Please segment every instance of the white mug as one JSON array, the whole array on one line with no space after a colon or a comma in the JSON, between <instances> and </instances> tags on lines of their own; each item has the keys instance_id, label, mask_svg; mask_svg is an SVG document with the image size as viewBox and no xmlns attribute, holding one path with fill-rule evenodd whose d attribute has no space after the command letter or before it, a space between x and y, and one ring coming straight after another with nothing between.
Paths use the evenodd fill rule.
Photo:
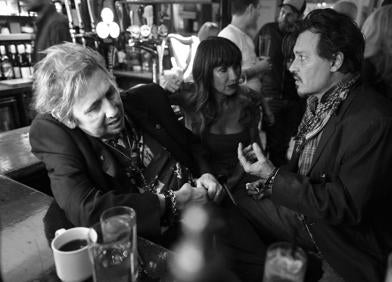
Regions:
<instances>
[{"instance_id":1,"label":"white mug","mask_svg":"<svg viewBox=\"0 0 392 282\"><path fill-rule=\"evenodd\" d=\"M92 276L92 265L89 258L88 248L89 248L87 239L88 237L89 228L81 227L77 227L66 230L62 229L56 230L55 237L51 244L53 252L57 276L63 281L70 282L82 281ZM71 244L74 247L64 249ZM76 241L78 240L82 240L84 242ZM82 243L84 244L77 244Z\"/></svg>"}]
</instances>

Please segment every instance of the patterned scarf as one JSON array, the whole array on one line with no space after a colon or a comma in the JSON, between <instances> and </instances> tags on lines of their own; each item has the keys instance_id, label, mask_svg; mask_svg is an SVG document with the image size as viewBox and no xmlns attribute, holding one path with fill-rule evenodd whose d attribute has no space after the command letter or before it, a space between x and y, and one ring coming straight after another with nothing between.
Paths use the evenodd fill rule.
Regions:
<instances>
[{"instance_id":1,"label":"patterned scarf","mask_svg":"<svg viewBox=\"0 0 392 282\"><path fill-rule=\"evenodd\" d=\"M306 111L298 129L298 132L295 138L296 142L295 144L296 152L300 152L299 163L298 163L300 175L306 175L309 171L321 134L320 134L331 117L336 111L342 102L346 99L351 87L358 81L359 76L358 74L342 80L324 94L319 102L316 96L309 96L307 100L307 106Z\"/></svg>"}]
</instances>

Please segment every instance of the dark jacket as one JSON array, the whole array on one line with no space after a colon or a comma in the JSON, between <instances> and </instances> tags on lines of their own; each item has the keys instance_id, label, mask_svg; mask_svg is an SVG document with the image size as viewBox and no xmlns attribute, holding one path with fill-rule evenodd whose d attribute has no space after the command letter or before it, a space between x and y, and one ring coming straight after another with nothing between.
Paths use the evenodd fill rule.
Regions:
<instances>
[{"instance_id":1,"label":"dark jacket","mask_svg":"<svg viewBox=\"0 0 392 282\"><path fill-rule=\"evenodd\" d=\"M366 58L363 63L361 75L365 83L369 84L371 86L379 93L380 93L390 99L392 99L392 81L386 81L381 75L375 66L375 61L379 60L383 60L382 59L381 57L369 57L371 58Z\"/></svg>"},{"instance_id":2,"label":"dark jacket","mask_svg":"<svg viewBox=\"0 0 392 282\"><path fill-rule=\"evenodd\" d=\"M390 182L392 173L392 105L388 100L365 86L358 84L350 93L348 97L328 122L324 129L312 162L310 172L305 176L299 176L295 171L296 162L290 164L292 171L283 169L278 173L273 186L272 199L275 203L289 208L306 216L309 227L322 254L329 264L347 281L383 281L387 255L392 249L392 227L390 217L392 213L392 191ZM292 160L298 159L294 155Z\"/></svg>"},{"instance_id":3,"label":"dark jacket","mask_svg":"<svg viewBox=\"0 0 392 282\"><path fill-rule=\"evenodd\" d=\"M259 36L270 36L271 39L270 44L269 55L272 66L272 70L264 74L261 79L263 95L270 98L280 99L299 100L293 77L288 71L282 49L283 39L285 34L280 31L278 23L274 22L275 23L268 23L263 26L255 38L255 44L256 52L258 56L260 42L259 41Z\"/></svg>"},{"instance_id":4,"label":"dark jacket","mask_svg":"<svg viewBox=\"0 0 392 282\"><path fill-rule=\"evenodd\" d=\"M135 186L125 174L116 158L104 143L98 139L87 135L78 128L70 129L56 120L50 115L37 115L32 124L30 130L30 141L33 153L44 162L50 178L51 187L55 200L55 207L51 209L52 213L60 215L63 210L67 219L75 226L89 226L99 221L99 217L103 210L116 205L122 205L129 206L135 209L137 216L138 234L154 240L160 233L160 208L157 196L148 192L141 194ZM131 90L123 94L123 103L126 114L142 132L152 137L175 156L176 160L184 164L190 164L195 163L191 148L197 148L198 144L194 144L193 135L179 123L171 109L163 89L156 85L150 84ZM59 224L53 220L49 224L55 225L50 232L52 234L55 228L60 228ZM61 208L59 212L57 205Z\"/></svg>"},{"instance_id":5,"label":"dark jacket","mask_svg":"<svg viewBox=\"0 0 392 282\"><path fill-rule=\"evenodd\" d=\"M41 52L47 48L54 45L59 44L65 42L63 41L71 42L71 37L69 29L69 24L67 18L63 15L56 12L55 6L51 4L46 9L41 18L38 19L36 23L36 30L34 52L33 59L34 63L37 62L45 56Z\"/></svg>"}]
</instances>

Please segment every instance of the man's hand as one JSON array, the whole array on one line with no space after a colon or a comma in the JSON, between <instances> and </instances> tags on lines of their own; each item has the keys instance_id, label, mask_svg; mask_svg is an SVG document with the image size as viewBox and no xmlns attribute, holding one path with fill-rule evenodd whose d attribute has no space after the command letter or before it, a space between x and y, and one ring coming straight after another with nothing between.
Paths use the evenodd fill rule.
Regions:
<instances>
[{"instance_id":1,"label":"man's hand","mask_svg":"<svg viewBox=\"0 0 392 282\"><path fill-rule=\"evenodd\" d=\"M264 156L258 144L254 143L250 146L243 148L242 142L238 144L238 158L245 172L255 176L258 176L264 183L274 170L275 168L273 164Z\"/></svg>"},{"instance_id":2,"label":"man's hand","mask_svg":"<svg viewBox=\"0 0 392 282\"><path fill-rule=\"evenodd\" d=\"M179 190L174 192L176 197L176 205L177 209L181 210L185 208L186 206L187 205L192 203L195 204L204 204L208 202L208 198L207 191L205 188L199 187L194 187L189 184L190 183L185 183Z\"/></svg>"},{"instance_id":3,"label":"man's hand","mask_svg":"<svg viewBox=\"0 0 392 282\"><path fill-rule=\"evenodd\" d=\"M182 73L181 76L178 70L176 74L174 70L172 71L169 72L171 73L160 75L159 83L162 88L172 93L173 93L179 90L181 85L183 81L182 77Z\"/></svg>"},{"instance_id":4,"label":"man's hand","mask_svg":"<svg viewBox=\"0 0 392 282\"><path fill-rule=\"evenodd\" d=\"M207 190L208 195L209 199L210 199L216 202L219 202L223 195L222 190L223 192L223 188L221 185L213 175L209 173L206 173L196 180L197 187L202 187Z\"/></svg>"},{"instance_id":5,"label":"man's hand","mask_svg":"<svg viewBox=\"0 0 392 282\"><path fill-rule=\"evenodd\" d=\"M272 65L269 57L260 57L258 61L256 62L255 67L256 68L258 73L261 74L262 74L267 71L270 71L272 69Z\"/></svg>"}]
</instances>

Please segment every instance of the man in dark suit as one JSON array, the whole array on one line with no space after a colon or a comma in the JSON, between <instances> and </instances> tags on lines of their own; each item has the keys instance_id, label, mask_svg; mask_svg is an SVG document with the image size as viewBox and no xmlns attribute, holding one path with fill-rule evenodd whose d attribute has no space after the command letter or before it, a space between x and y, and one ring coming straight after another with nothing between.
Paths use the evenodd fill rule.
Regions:
<instances>
[{"instance_id":1,"label":"man in dark suit","mask_svg":"<svg viewBox=\"0 0 392 282\"><path fill-rule=\"evenodd\" d=\"M198 145L192 134L179 123L171 109L163 89L156 85L141 86L126 93L122 99L113 77L106 69L102 56L91 49L73 43L66 43L53 46L46 50L46 57L37 64L34 83L35 101L35 108L39 114L32 123L30 130L30 141L33 153L44 162L50 178L51 187L55 200L46 217L47 227L47 236L51 239L53 232L63 224L78 226L90 226L99 220L100 213L109 207L122 205L134 208L137 214L138 234L157 241L165 231L178 221L178 212L191 203L205 203L209 200L218 200L221 195L222 187L211 174L205 172L204 168L195 164L200 154ZM181 177L185 177L186 165L197 176L202 175L193 183L181 183L170 174L172 168L176 168ZM63 218L65 222L59 222L59 216Z\"/></svg>"},{"instance_id":2,"label":"man in dark suit","mask_svg":"<svg viewBox=\"0 0 392 282\"><path fill-rule=\"evenodd\" d=\"M294 152L288 166L278 168L265 157L257 145L252 148L244 148L240 145L238 151L240 160L246 172L260 177L260 185L249 185L248 195L244 192L238 196L242 207L248 211L248 215L255 224L264 240L291 240L295 237L300 246L316 253L322 258L324 274L320 281L383 281L388 253L392 250L392 226L390 222L392 194L390 179L392 172L392 104L381 95L362 84L359 74L363 60L364 42L361 32L351 19L330 9L312 11L297 28L293 36L293 59L290 69L295 79L299 95L307 97L307 108L298 130Z\"/></svg>"}]
</instances>

